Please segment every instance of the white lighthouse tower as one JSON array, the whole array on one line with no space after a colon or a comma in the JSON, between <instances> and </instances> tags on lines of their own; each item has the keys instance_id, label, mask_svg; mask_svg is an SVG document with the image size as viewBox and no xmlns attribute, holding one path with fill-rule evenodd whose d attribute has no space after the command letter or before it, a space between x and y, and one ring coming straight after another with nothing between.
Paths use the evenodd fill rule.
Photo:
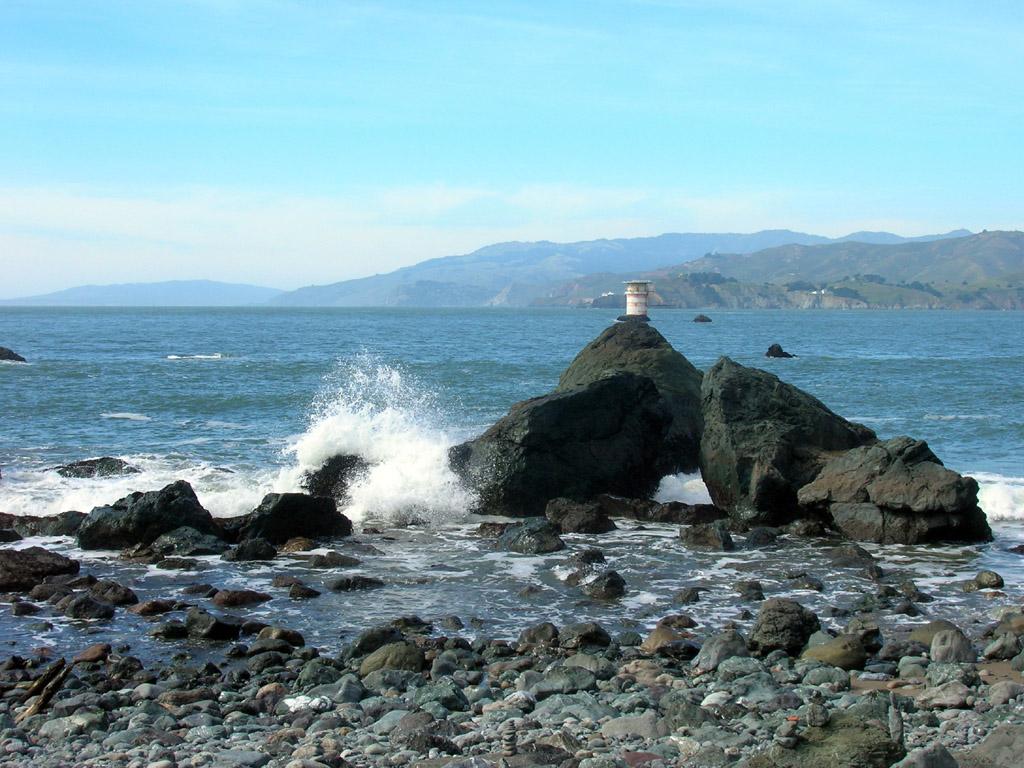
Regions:
<instances>
[{"instance_id":1,"label":"white lighthouse tower","mask_svg":"<svg viewBox=\"0 0 1024 768\"><path fill-rule=\"evenodd\" d=\"M625 283L627 287L625 292L626 300L626 315L619 319L629 319L648 320L647 310L648 306L648 296L653 286L652 281L642 280L630 280Z\"/></svg>"}]
</instances>

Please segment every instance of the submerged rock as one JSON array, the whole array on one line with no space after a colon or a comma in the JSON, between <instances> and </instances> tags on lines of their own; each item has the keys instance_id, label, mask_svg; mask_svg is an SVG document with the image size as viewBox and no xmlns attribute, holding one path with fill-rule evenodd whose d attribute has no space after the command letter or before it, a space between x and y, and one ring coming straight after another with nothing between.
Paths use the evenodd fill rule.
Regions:
<instances>
[{"instance_id":1,"label":"submerged rock","mask_svg":"<svg viewBox=\"0 0 1024 768\"><path fill-rule=\"evenodd\" d=\"M141 473L139 469L121 459L107 456L105 457L95 458L77 461L55 467L54 471L64 477L73 478L84 478L103 477L134 474Z\"/></svg>"},{"instance_id":2,"label":"submerged rock","mask_svg":"<svg viewBox=\"0 0 1024 768\"><path fill-rule=\"evenodd\" d=\"M620 371L587 385L518 403L479 438L450 449L449 456L453 468L478 494L480 512L521 517L542 514L549 500L560 496L584 502L600 492L640 498L653 493L661 477L655 466L672 417L653 380Z\"/></svg>"},{"instance_id":3,"label":"submerged rock","mask_svg":"<svg viewBox=\"0 0 1024 768\"><path fill-rule=\"evenodd\" d=\"M605 533L616 529L616 525L604 511L601 504L595 501L586 503L581 503L562 498L557 498L549 501L545 509L545 517L552 522L559 526L562 533Z\"/></svg>"},{"instance_id":4,"label":"submerged rock","mask_svg":"<svg viewBox=\"0 0 1024 768\"><path fill-rule=\"evenodd\" d=\"M946 540L971 541L991 540L991 532L984 513L977 503L978 484L973 478L965 477L945 468L924 441L901 436L880 444L857 447L841 454L825 465L815 480L799 490L799 503L814 513L830 515L835 525L851 538L882 543L913 544Z\"/></svg>"},{"instance_id":5,"label":"submerged rock","mask_svg":"<svg viewBox=\"0 0 1024 768\"><path fill-rule=\"evenodd\" d=\"M711 323L713 319L703 314L699 314L694 317L692 322L697 323Z\"/></svg>"},{"instance_id":6,"label":"submerged rock","mask_svg":"<svg viewBox=\"0 0 1024 768\"><path fill-rule=\"evenodd\" d=\"M609 327L579 353L560 378L556 392L563 392L598 381L610 371L626 371L652 380L668 405L672 421L657 458L658 471L663 475L680 472L692 472L697 469L701 427L701 372L671 345L655 328L644 322L629 321Z\"/></svg>"},{"instance_id":7,"label":"submerged rock","mask_svg":"<svg viewBox=\"0 0 1024 768\"><path fill-rule=\"evenodd\" d=\"M496 541L494 548L524 554L543 554L561 550L565 548L565 544L558 535L562 530L558 526L545 518L536 518L517 525L510 526Z\"/></svg>"},{"instance_id":8,"label":"submerged rock","mask_svg":"<svg viewBox=\"0 0 1024 768\"><path fill-rule=\"evenodd\" d=\"M204 534L216 535L219 531L209 512L201 506L192 488L187 482L179 480L158 491L132 493L109 506L93 508L78 530L78 544L83 549L122 549L137 545L149 545L160 536L182 526L189 526Z\"/></svg>"},{"instance_id":9,"label":"submerged rock","mask_svg":"<svg viewBox=\"0 0 1024 768\"><path fill-rule=\"evenodd\" d=\"M700 453L701 473L714 503L745 522L759 524L784 524L798 510L797 491L816 477L824 466L840 452L877 441L874 432L864 426L847 421L834 413L817 399L767 372L742 366L723 356L705 374L702 387L704 429Z\"/></svg>"},{"instance_id":10,"label":"submerged rock","mask_svg":"<svg viewBox=\"0 0 1024 768\"><path fill-rule=\"evenodd\" d=\"M26 363L26 359L9 348L0 346L0 361L17 362Z\"/></svg>"}]
</instances>

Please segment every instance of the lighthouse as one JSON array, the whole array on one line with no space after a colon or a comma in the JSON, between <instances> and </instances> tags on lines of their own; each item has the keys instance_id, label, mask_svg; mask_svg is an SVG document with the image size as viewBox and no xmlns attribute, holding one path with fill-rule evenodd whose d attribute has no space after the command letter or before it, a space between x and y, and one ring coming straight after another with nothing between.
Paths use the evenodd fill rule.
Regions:
<instances>
[{"instance_id":1,"label":"lighthouse","mask_svg":"<svg viewBox=\"0 0 1024 768\"><path fill-rule=\"evenodd\" d=\"M626 314L618 319L623 320L635 319L640 320L650 320L647 314L648 304L648 296L653 286L652 281L640 280L630 280L625 283L627 287L625 292L626 300Z\"/></svg>"}]
</instances>

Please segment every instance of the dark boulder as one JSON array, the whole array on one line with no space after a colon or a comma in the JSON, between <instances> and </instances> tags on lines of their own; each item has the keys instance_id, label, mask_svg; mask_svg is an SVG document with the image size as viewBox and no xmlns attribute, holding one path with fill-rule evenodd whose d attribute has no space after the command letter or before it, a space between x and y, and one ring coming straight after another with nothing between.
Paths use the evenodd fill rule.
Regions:
<instances>
[{"instance_id":1,"label":"dark boulder","mask_svg":"<svg viewBox=\"0 0 1024 768\"><path fill-rule=\"evenodd\" d=\"M220 590L211 599L213 605L223 608L244 606L256 604L268 601L272 598L270 595L252 590L243 589L241 590Z\"/></svg>"},{"instance_id":2,"label":"dark boulder","mask_svg":"<svg viewBox=\"0 0 1024 768\"><path fill-rule=\"evenodd\" d=\"M771 345L765 353L765 357L770 358L793 358L797 356L784 351L780 344L776 343Z\"/></svg>"},{"instance_id":3,"label":"dark boulder","mask_svg":"<svg viewBox=\"0 0 1024 768\"><path fill-rule=\"evenodd\" d=\"M559 538L560 528L555 524L544 518L536 518L510 527L498 538L494 545L494 549L517 552L523 554L543 554L561 550L565 548L564 542Z\"/></svg>"},{"instance_id":4,"label":"dark boulder","mask_svg":"<svg viewBox=\"0 0 1024 768\"><path fill-rule=\"evenodd\" d=\"M33 516L20 516L15 518L12 527L23 536L74 536L87 516L84 512L68 511L57 515L41 517Z\"/></svg>"},{"instance_id":5,"label":"dark boulder","mask_svg":"<svg viewBox=\"0 0 1024 768\"><path fill-rule=\"evenodd\" d=\"M306 472L301 482L302 487L314 496L324 496L339 500L344 499L352 480L369 468L369 464L362 458L356 455L348 454L339 454L327 460L316 470Z\"/></svg>"},{"instance_id":6,"label":"dark boulder","mask_svg":"<svg viewBox=\"0 0 1024 768\"><path fill-rule=\"evenodd\" d=\"M711 323L713 319L703 314L699 314L694 317L692 322L697 323Z\"/></svg>"},{"instance_id":7,"label":"dark boulder","mask_svg":"<svg viewBox=\"0 0 1024 768\"><path fill-rule=\"evenodd\" d=\"M558 633L558 644L561 648L575 650L586 648L605 647L611 645L611 638L605 629L595 622L580 622L564 626Z\"/></svg>"},{"instance_id":8,"label":"dark boulder","mask_svg":"<svg viewBox=\"0 0 1024 768\"><path fill-rule=\"evenodd\" d=\"M130 588L110 580L99 580L88 587L87 594L96 600L118 606L133 605L139 603L138 597Z\"/></svg>"},{"instance_id":9,"label":"dark boulder","mask_svg":"<svg viewBox=\"0 0 1024 768\"><path fill-rule=\"evenodd\" d=\"M159 555L189 557L220 554L231 548L229 544L218 537L208 534L204 534L194 528L183 526L166 533L157 538L151 545L151 550Z\"/></svg>"},{"instance_id":10,"label":"dark boulder","mask_svg":"<svg viewBox=\"0 0 1024 768\"><path fill-rule=\"evenodd\" d=\"M683 527L679 533L679 537L688 548L697 550L722 552L735 550L735 544L726 526L721 521L708 524L702 524Z\"/></svg>"},{"instance_id":11,"label":"dark boulder","mask_svg":"<svg viewBox=\"0 0 1024 768\"><path fill-rule=\"evenodd\" d=\"M815 480L799 490L798 501L812 514L827 514L837 528L850 538L888 544L913 544L942 541L989 541L992 537L986 518L977 501L978 483L972 478L962 476L944 467L925 442L902 436L876 445L858 447L841 454L825 465Z\"/></svg>"},{"instance_id":12,"label":"dark boulder","mask_svg":"<svg viewBox=\"0 0 1024 768\"><path fill-rule=\"evenodd\" d=\"M608 494L600 494L593 499L600 504L603 511L610 517L620 517L647 522L670 523L686 525L693 525L714 522L728 517L727 513L711 504L688 504L676 501L661 503L648 499L629 499Z\"/></svg>"},{"instance_id":13,"label":"dark boulder","mask_svg":"<svg viewBox=\"0 0 1024 768\"><path fill-rule=\"evenodd\" d=\"M545 509L545 517L550 521L558 525L562 533L605 533L616 529L616 525L603 510L601 504L597 502L582 503L563 498L557 498L549 501Z\"/></svg>"},{"instance_id":14,"label":"dark boulder","mask_svg":"<svg viewBox=\"0 0 1024 768\"><path fill-rule=\"evenodd\" d=\"M256 538L245 540L221 555L222 560L233 562L258 561L270 560L276 557L277 551L270 542L262 538Z\"/></svg>"},{"instance_id":15,"label":"dark boulder","mask_svg":"<svg viewBox=\"0 0 1024 768\"><path fill-rule=\"evenodd\" d=\"M201 506L192 488L187 482L179 480L158 491L132 493L109 506L94 508L78 529L78 543L82 549L122 549L136 545L149 545L160 536L182 526L189 526L204 534L217 535L218 529L209 512Z\"/></svg>"},{"instance_id":16,"label":"dark boulder","mask_svg":"<svg viewBox=\"0 0 1024 768\"><path fill-rule=\"evenodd\" d=\"M791 656L798 655L812 634L820 629L820 622L816 615L795 601L787 598L771 598L763 603L747 642L750 649L755 655L764 656L775 650L783 650Z\"/></svg>"},{"instance_id":17,"label":"dark boulder","mask_svg":"<svg viewBox=\"0 0 1024 768\"><path fill-rule=\"evenodd\" d=\"M283 544L289 540L298 537L322 538L349 536L352 531L351 521L338 511L334 499L324 496L313 496L300 493L266 494L261 504L248 517L239 531L239 539L263 538L274 544Z\"/></svg>"},{"instance_id":18,"label":"dark boulder","mask_svg":"<svg viewBox=\"0 0 1024 768\"><path fill-rule=\"evenodd\" d=\"M185 622L186 631L189 636L211 640L233 640L239 637L241 629L241 622L233 618L223 618L197 607L191 607L188 611Z\"/></svg>"},{"instance_id":19,"label":"dark boulder","mask_svg":"<svg viewBox=\"0 0 1024 768\"><path fill-rule=\"evenodd\" d=\"M555 392L563 392L598 381L610 371L625 371L652 380L667 404L673 420L657 458L657 470L663 475L678 472L692 472L697 469L701 427L701 373L654 328L646 323L631 321L610 326L581 351L561 376Z\"/></svg>"},{"instance_id":20,"label":"dark boulder","mask_svg":"<svg viewBox=\"0 0 1024 768\"><path fill-rule=\"evenodd\" d=\"M49 551L39 547L31 547L23 549L0 549L0 591L27 591L39 584L47 577L56 575L77 574L81 568L79 562L58 553Z\"/></svg>"},{"instance_id":21,"label":"dark boulder","mask_svg":"<svg viewBox=\"0 0 1024 768\"><path fill-rule=\"evenodd\" d=\"M17 362L26 363L26 359L12 350L8 348L0 346L0 361Z\"/></svg>"},{"instance_id":22,"label":"dark boulder","mask_svg":"<svg viewBox=\"0 0 1024 768\"><path fill-rule=\"evenodd\" d=\"M548 501L560 496L584 502L600 492L642 498L655 491L661 476L655 466L672 417L653 380L621 371L588 385L520 402L479 438L450 449L449 456L452 467L478 494L480 511L521 517L542 514Z\"/></svg>"},{"instance_id":23,"label":"dark boulder","mask_svg":"<svg viewBox=\"0 0 1024 768\"><path fill-rule=\"evenodd\" d=\"M588 597L601 600L612 600L620 598L625 594L626 588L625 579L618 573L612 569L601 574L581 587L582 593Z\"/></svg>"},{"instance_id":24,"label":"dark boulder","mask_svg":"<svg viewBox=\"0 0 1024 768\"><path fill-rule=\"evenodd\" d=\"M702 386L704 429L700 455L702 476L714 503L734 517L753 524L785 523L798 513L797 491L814 479L825 464L841 452L876 441L875 435L869 428L842 419L814 397L764 371L745 367L723 357L705 373Z\"/></svg>"},{"instance_id":25,"label":"dark boulder","mask_svg":"<svg viewBox=\"0 0 1024 768\"><path fill-rule=\"evenodd\" d=\"M101 457L77 461L52 468L60 475L68 478L91 478L135 474L140 473L140 470L121 459L112 457Z\"/></svg>"},{"instance_id":26,"label":"dark boulder","mask_svg":"<svg viewBox=\"0 0 1024 768\"><path fill-rule=\"evenodd\" d=\"M331 579L326 582L324 586L331 591L342 592L373 589L385 586L384 582L378 579L370 577L358 575L352 576L344 576Z\"/></svg>"},{"instance_id":27,"label":"dark boulder","mask_svg":"<svg viewBox=\"0 0 1024 768\"><path fill-rule=\"evenodd\" d=\"M71 599L64 608L64 615L73 619L109 619L113 617L116 611L112 604L96 600L88 595L82 594Z\"/></svg>"}]
</instances>

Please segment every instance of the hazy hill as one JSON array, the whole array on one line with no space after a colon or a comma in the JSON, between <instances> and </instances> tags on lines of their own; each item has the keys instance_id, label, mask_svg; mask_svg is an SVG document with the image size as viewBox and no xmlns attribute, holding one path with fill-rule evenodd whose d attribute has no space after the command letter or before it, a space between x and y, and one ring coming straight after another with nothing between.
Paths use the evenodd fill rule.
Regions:
<instances>
[{"instance_id":1,"label":"hazy hill","mask_svg":"<svg viewBox=\"0 0 1024 768\"><path fill-rule=\"evenodd\" d=\"M717 255L642 273L596 273L549 287L531 302L537 306L623 307L622 281L627 277L645 277L655 281L651 304L689 308L708 307L743 308L931 308L1024 309L1024 232L987 232L966 237L936 241L882 245L851 242L807 247L797 245L770 249L747 255Z\"/></svg>"},{"instance_id":2,"label":"hazy hill","mask_svg":"<svg viewBox=\"0 0 1024 768\"><path fill-rule=\"evenodd\" d=\"M595 272L633 273L696 259L710 253L748 253L792 243L808 245L838 242L855 236L833 240L820 236L783 230L769 230L750 234L721 233L717 234L666 234L656 237L587 241L563 244L544 241L531 243L515 242L487 246L469 254L436 258L386 274L325 285L304 287L275 297L268 303L289 306L525 306L551 286ZM858 233L874 241L907 240L887 233ZM936 235L917 239L941 238L964 233L959 231L948 235Z\"/></svg>"},{"instance_id":3,"label":"hazy hill","mask_svg":"<svg viewBox=\"0 0 1024 768\"><path fill-rule=\"evenodd\" d=\"M202 280L132 283L98 286L92 285L76 287L43 295L0 301L1 305L42 306L241 306L263 303L282 291L275 289L249 285Z\"/></svg>"},{"instance_id":4,"label":"hazy hill","mask_svg":"<svg viewBox=\"0 0 1024 768\"><path fill-rule=\"evenodd\" d=\"M893 282L976 282L995 278L1024 269L1024 233L993 231L958 238L890 244L875 244L848 242L811 246L791 244L747 254L716 254L678 265L675 269L688 272L714 272L746 282L783 284L795 280L819 281L836 280L857 274L878 274Z\"/></svg>"}]
</instances>

